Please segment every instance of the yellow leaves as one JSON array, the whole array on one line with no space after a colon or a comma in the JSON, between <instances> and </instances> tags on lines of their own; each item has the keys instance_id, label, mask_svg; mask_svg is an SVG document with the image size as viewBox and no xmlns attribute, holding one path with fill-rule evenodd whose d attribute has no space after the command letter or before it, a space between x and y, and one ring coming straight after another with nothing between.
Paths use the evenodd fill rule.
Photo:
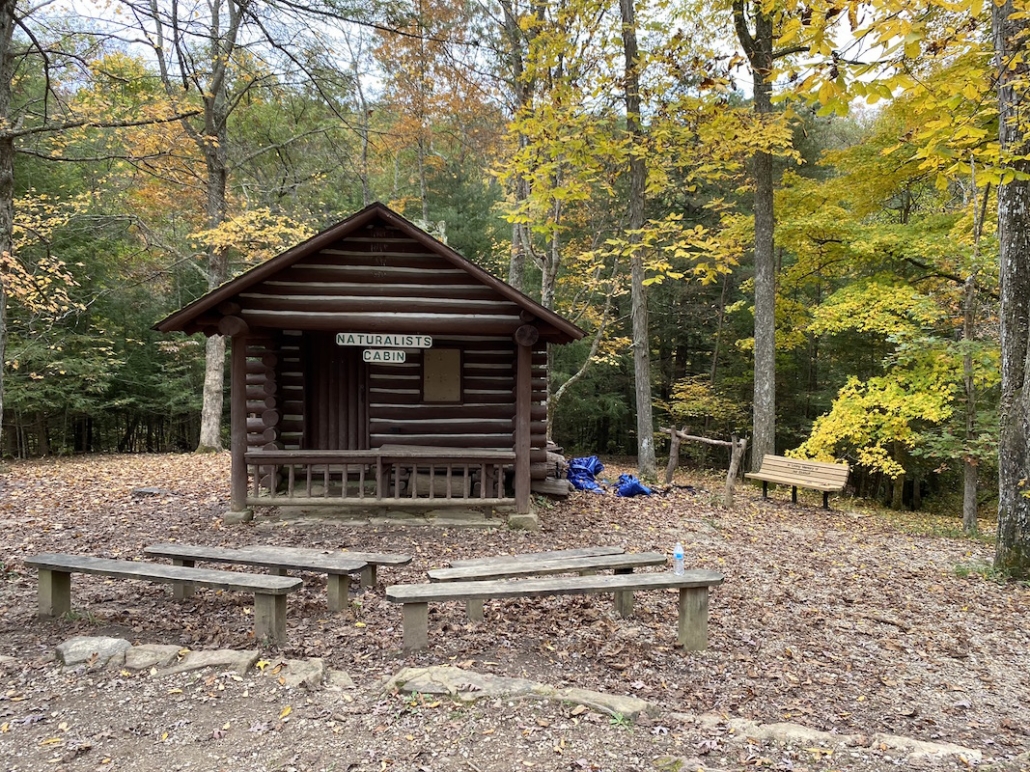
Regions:
<instances>
[{"instance_id":1,"label":"yellow leaves","mask_svg":"<svg viewBox=\"0 0 1030 772\"><path fill-rule=\"evenodd\" d=\"M191 236L195 247L215 253L233 253L252 265L263 262L289 247L310 237L312 230L308 225L291 219L287 215L276 214L267 208L258 208L243 211L227 219L214 228L194 232Z\"/></svg>"},{"instance_id":2,"label":"yellow leaves","mask_svg":"<svg viewBox=\"0 0 1030 772\"><path fill-rule=\"evenodd\" d=\"M280 711L279 718L281 720L283 720L290 716L293 710L291 705L287 705Z\"/></svg>"}]
</instances>

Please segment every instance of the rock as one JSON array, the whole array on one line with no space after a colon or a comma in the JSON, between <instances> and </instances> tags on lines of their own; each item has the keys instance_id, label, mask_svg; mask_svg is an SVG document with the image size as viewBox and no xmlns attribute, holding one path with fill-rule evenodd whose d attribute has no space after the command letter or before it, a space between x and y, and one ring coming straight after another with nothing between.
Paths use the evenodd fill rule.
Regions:
<instances>
[{"instance_id":1,"label":"rock","mask_svg":"<svg viewBox=\"0 0 1030 772\"><path fill-rule=\"evenodd\" d=\"M210 667L228 671L233 671L240 675L244 673L256 663L260 653L256 650L237 651L233 650L214 650L212 651L191 651L180 661L158 671L158 675L164 676L177 674Z\"/></svg>"},{"instance_id":2,"label":"rock","mask_svg":"<svg viewBox=\"0 0 1030 772\"><path fill-rule=\"evenodd\" d=\"M170 666L177 658L183 649L176 645L145 644L130 648L125 655L124 666L131 670L143 670L153 668L164 668Z\"/></svg>"},{"instance_id":3,"label":"rock","mask_svg":"<svg viewBox=\"0 0 1030 772\"><path fill-rule=\"evenodd\" d=\"M292 659L284 661L278 668L265 670L266 674L282 679L286 686L294 688L301 686L314 690L321 686L326 676L326 670L323 660L318 657L306 660L300 660Z\"/></svg>"},{"instance_id":4,"label":"rock","mask_svg":"<svg viewBox=\"0 0 1030 772\"><path fill-rule=\"evenodd\" d=\"M86 663L91 666L96 665L101 667L110 663L119 666L123 663L126 652L132 646L127 640L110 637L98 637L78 636L58 645L56 649L56 658L64 665L68 667Z\"/></svg>"},{"instance_id":5,"label":"rock","mask_svg":"<svg viewBox=\"0 0 1030 772\"><path fill-rule=\"evenodd\" d=\"M228 511L222 514L222 523L228 525L235 524L239 524L251 522L254 518L254 513L252 509L245 509L238 511Z\"/></svg>"},{"instance_id":6,"label":"rock","mask_svg":"<svg viewBox=\"0 0 1030 772\"><path fill-rule=\"evenodd\" d=\"M894 735L876 734L871 739L871 746L885 746L891 749L899 750L907 754L905 760L908 765L918 765L953 760L969 765L977 765L983 760L981 751L949 743L940 743L924 741Z\"/></svg>"},{"instance_id":7,"label":"rock","mask_svg":"<svg viewBox=\"0 0 1030 772\"><path fill-rule=\"evenodd\" d=\"M485 699L489 700L520 698L543 699L564 703L576 703L595 711L613 716L618 715L630 720L638 718L642 713L655 710L655 706L639 698L608 694L577 688L556 688L525 679L473 672L450 666L432 666L423 668L405 668L384 682L384 690L448 696L457 701L467 703Z\"/></svg>"},{"instance_id":8,"label":"rock","mask_svg":"<svg viewBox=\"0 0 1030 772\"><path fill-rule=\"evenodd\" d=\"M507 522L510 529L516 530L539 531L541 527L538 516L534 513L513 513L508 516Z\"/></svg>"},{"instance_id":9,"label":"rock","mask_svg":"<svg viewBox=\"0 0 1030 772\"><path fill-rule=\"evenodd\" d=\"M327 684L329 688L333 690L352 689L355 687L355 683L348 673L344 671L335 669L328 669Z\"/></svg>"}]
</instances>

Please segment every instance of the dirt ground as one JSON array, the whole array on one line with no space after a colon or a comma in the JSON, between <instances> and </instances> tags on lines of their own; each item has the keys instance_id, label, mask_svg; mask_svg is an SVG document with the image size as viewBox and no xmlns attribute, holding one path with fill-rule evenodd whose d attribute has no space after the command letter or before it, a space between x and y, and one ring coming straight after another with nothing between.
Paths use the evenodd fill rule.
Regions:
<instances>
[{"instance_id":1,"label":"dirt ground","mask_svg":"<svg viewBox=\"0 0 1030 772\"><path fill-rule=\"evenodd\" d=\"M991 544L947 535L956 524L932 518L888 516L844 499L825 512L814 495L795 507L782 489L765 502L756 488L744 487L733 510L722 508L716 479L681 473L674 487L650 497L577 494L565 502L540 506L541 532L383 524L355 526L331 519L275 520L265 517L241 526L222 523L228 504L228 455L96 457L11 463L0 476L0 655L14 658L0 665L0 770L401 770L410 771L605 770L625 772L665 769L888 770L912 766L905 753L876 738L894 736L967 747L934 766L1030 769L1030 588L990 578ZM172 540L220 546L266 544L412 553L409 567L380 570L378 586L354 597L350 610L331 616L325 608L325 579L311 574L288 602L288 646L260 651L263 663L317 656L354 679L354 688L290 689L264 671L195 673L176 676L87 667L63 670L53 661L54 646L76 635L107 635L192 649L256 649L249 596L203 590L186 602L173 601L167 586L83 576L73 578L73 614L57 621L36 619L36 574L21 563L30 554L51 550L139 560L146 544ZM709 649L687 654L675 647L676 594L638 593L633 619L618 619L605 596L488 601L485 623L467 623L462 603L431 605L429 650L403 654L399 608L383 599L385 585L424 580L425 571L453 559L601 544L669 552L677 539L685 543L687 566L720 570L727 579L710 597ZM483 700L467 706L421 694L383 691L381 681L405 667L437 664L643 698L661 707L635 722L552 701ZM850 738L844 743L771 741L738 736L731 720L796 724ZM721 717L722 723L693 720L704 713ZM157 495L133 496L143 486Z\"/></svg>"}]
</instances>

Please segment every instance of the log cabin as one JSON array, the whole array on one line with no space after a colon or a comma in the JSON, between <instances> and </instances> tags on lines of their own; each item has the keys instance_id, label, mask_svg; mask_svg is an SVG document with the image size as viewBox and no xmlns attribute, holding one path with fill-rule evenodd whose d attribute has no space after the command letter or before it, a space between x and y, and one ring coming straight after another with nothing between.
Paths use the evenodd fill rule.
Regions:
<instances>
[{"instance_id":1,"label":"log cabin","mask_svg":"<svg viewBox=\"0 0 1030 772\"><path fill-rule=\"evenodd\" d=\"M372 507L464 505L513 506L518 513L529 512L532 479L546 476L547 346L579 340L584 331L471 262L385 205L376 203L204 295L155 325L160 332L220 334L231 338L231 509L277 506L355 505Z\"/></svg>"}]
</instances>

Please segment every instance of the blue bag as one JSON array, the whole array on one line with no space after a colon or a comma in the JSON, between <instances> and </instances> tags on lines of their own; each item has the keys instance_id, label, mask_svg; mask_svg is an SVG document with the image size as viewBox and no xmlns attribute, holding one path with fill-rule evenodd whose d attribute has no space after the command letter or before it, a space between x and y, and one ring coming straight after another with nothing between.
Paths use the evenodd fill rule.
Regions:
<instances>
[{"instance_id":1,"label":"blue bag","mask_svg":"<svg viewBox=\"0 0 1030 772\"><path fill-rule=\"evenodd\" d=\"M599 493L604 493L603 489L597 485L595 478L604 468L598 456L590 456L570 459L568 468L567 477L576 489Z\"/></svg>"}]
</instances>

